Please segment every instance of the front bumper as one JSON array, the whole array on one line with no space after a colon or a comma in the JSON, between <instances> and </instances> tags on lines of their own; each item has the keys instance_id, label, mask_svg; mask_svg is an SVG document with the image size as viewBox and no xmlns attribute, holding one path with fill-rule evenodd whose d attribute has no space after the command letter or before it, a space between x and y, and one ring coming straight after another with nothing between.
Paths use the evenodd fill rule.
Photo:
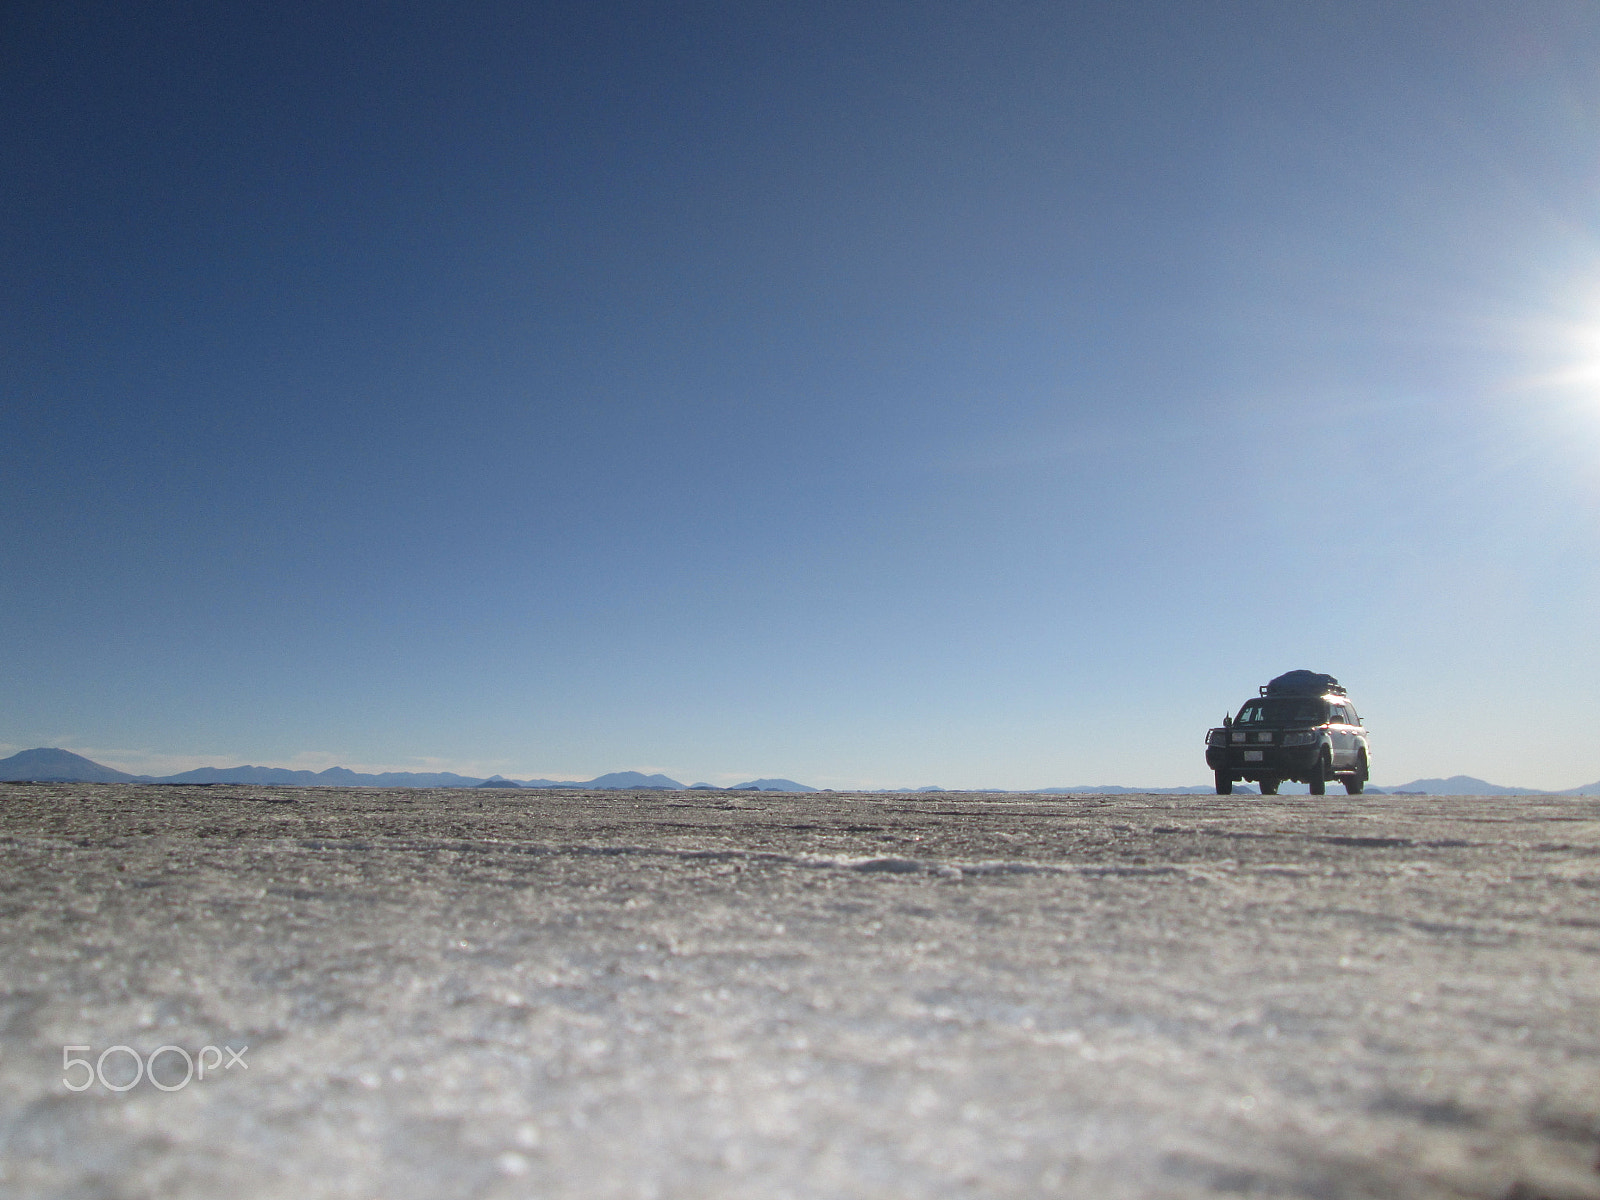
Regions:
<instances>
[{"instance_id":1,"label":"front bumper","mask_svg":"<svg viewBox=\"0 0 1600 1200\"><path fill-rule=\"evenodd\" d=\"M1236 779L1256 781L1262 778L1284 778L1293 779L1308 775L1323 753L1323 745L1316 743L1307 745L1287 746L1275 745L1239 745L1207 746L1206 761L1209 768L1217 772L1226 772Z\"/></svg>"}]
</instances>

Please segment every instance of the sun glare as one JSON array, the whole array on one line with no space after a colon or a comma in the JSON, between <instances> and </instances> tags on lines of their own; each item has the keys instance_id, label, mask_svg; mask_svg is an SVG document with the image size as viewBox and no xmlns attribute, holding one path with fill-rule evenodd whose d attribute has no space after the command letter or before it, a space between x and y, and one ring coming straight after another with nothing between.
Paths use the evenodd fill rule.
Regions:
<instances>
[{"instance_id":1,"label":"sun glare","mask_svg":"<svg viewBox=\"0 0 1600 1200\"><path fill-rule=\"evenodd\" d=\"M1541 472L1562 477L1591 496L1600 492L1600 281L1600 255L1586 255L1589 269L1559 285L1547 287L1544 303L1531 305L1504 329L1511 337L1503 344L1521 363L1503 378L1498 394L1507 407L1501 413L1507 458L1539 464Z\"/></svg>"},{"instance_id":2,"label":"sun glare","mask_svg":"<svg viewBox=\"0 0 1600 1200\"><path fill-rule=\"evenodd\" d=\"M1542 393L1552 413L1561 412L1585 426L1600 418L1600 285L1569 294L1567 301L1525 333L1524 346L1538 365L1520 380L1523 393Z\"/></svg>"},{"instance_id":3,"label":"sun glare","mask_svg":"<svg viewBox=\"0 0 1600 1200\"><path fill-rule=\"evenodd\" d=\"M1589 392L1593 398L1600 399L1600 316L1587 321L1576 323L1561 332L1558 353L1561 361L1555 369L1540 381L1548 386L1566 389L1579 389Z\"/></svg>"}]
</instances>

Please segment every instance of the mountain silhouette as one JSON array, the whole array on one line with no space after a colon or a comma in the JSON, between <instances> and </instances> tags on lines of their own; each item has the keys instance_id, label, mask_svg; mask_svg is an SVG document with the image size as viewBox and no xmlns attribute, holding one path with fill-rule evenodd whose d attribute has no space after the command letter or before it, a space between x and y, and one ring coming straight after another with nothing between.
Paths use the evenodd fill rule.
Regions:
<instances>
[{"instance_id":1,"label":"mountain silhouette","mask_svg":"<svg viewBox=\"0 0 1600 1200\"><path fill-rule=\"evenodd\" d=\"M1387 793L1409 792L1436 795L1464 795L1507 796L1548 794L1534 789L1499 786L1471 776L1457 775L1446 778L1430 778L1416 780L1410 783L1383 787L1381 791Z\"/></svg>"},{"instance_id":2,"label":"mountain silhouette","mask_svg":"<svg viewBox=\"0 0 1600 1200\"><path fill-rule=\"evenodd\" d=\"M294 786L463 787L472 787L484 781L479 777L467 777L449 773L420 773L398 772L375 774L361 774L339 766L317 772L245 765L231 768L203 768L159 778L138 777L139 781L169 783L229 783Z\"/></svg>"},{"instance_id":3,"label":"mountain silhouette","mask_svg":"<svg viewBox=\"0 0 1600 1200\"><path fill-rule=\"evenodd\" d=\"M500 787L681 790L684 785L664 775L626 771L606 774L591 780L507 780L498 775L489 780L447 772L435 773L389 772L372 774L358 773L343 767L331 767L318 772L247 765L229 768L206 767L162 777L132 775L99 764L62 748L27 749L0 761L0 781L161 783L166 784L239 784L297 786L438 787L469 788L487 784Z\"/></svg>"},{"instance_id":4,"label":"mountain silhouette","mask_svg":"<svg viewBox=\"0 0 1600 1200\"><path fill-rule=\"evenodd\" d=\"M0 780L11 781L122 782L136 782L138 777L104 766L77 754L59 748L38 748L23 751L0 761Z\"/></svg>"},{"instance_id":5,"label":"mountain silhouette","mask_svg":"<svg viewBox=\"0 0 1600 1200\"><path fill-rule=\"evenodd\" d=\"M607 773L586 783L567 784L561 785L599 789L645 789L682 790L684 785L662 774L645 775L634 771Z\"/></svg>"},{"instance_id":6,"label":"mountain silhouette","mask_svg":"<svg viewBox=\"0 0 1600 1200\"><path fill-rule=\"evenodd\" d=\"M292 786L356 786L402 788L578 788L600 790L686 790L684 785L664 775L628 771L608 773L587 781L538 779L510 780L498 775L487 780L448 772L428 773L394 772L366 774L335 766L319 772L245 765L231 768L201 768L164 777L130 775L61 748L26 749L0 761L0 781L190 784L246 784ZM1600 782L1554 792L1496 785L1471 776L1457 775L1451 777L1418 779L1410 783L1368 789L1375 794L1409 793L1478 796L1600 795ZM1030 794L1116 794L1121 793L1194 794L1211 793L1210 784L1178 788L1137 788L1113 785L1026 789ZM722 790L705 783L691 784L691 789L812 793L819 789L784 778L760 778ZM909 792L923 789L877 789Z\"/></svg>"}]
</instances>

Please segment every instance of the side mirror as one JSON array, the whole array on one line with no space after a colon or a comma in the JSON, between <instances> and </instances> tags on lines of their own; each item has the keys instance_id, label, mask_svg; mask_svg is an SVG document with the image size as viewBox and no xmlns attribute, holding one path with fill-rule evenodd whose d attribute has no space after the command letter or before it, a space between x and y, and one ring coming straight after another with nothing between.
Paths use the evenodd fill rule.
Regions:
<instances>
[{"instance_id":1,"label":"side mirror","mask_svg":"<svg viewBox=\"0 0 1600 1200\"><path fill-rule=\"evenodd\" d=\"M1232 721L1231 715L1225 714L1222 727L1227 728L1231 727Z\"/></svg>"}]
</instances>

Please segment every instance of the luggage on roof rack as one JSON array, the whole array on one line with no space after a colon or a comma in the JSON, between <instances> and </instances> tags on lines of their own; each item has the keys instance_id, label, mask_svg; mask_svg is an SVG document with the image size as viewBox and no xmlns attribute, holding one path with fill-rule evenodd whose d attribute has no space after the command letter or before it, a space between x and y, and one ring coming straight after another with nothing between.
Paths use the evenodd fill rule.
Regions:
<instances>
[{"instance_id":1,"label":"luggage on roof rack","mask_svg":"<svg viewBox=\"0 0 1600 1200\"><path fill-rule=\"evenodd\" d=\"M1261 696L1302 696L1313 695L1318 696L1328 693L1345 696L1345 689L1339 685L1337 679L1331 675L1304 670L1295 670L1276 677L1260 689Z\"/></svg>"}]
</instances>

